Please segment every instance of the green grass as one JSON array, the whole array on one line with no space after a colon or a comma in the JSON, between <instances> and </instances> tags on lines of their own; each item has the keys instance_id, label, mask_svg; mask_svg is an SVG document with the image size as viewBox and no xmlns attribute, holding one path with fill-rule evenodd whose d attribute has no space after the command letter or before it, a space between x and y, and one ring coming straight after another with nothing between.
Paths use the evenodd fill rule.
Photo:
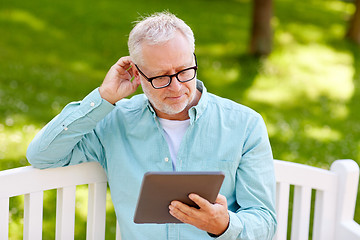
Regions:
<instances>
[{"instance_id":1,"label":"green grass","mask_svg":"<svg viewBox=\"0 0 360 240\"><path fill-rule=\"evenodd\" d=\"M334 160L348 158L360 162L360 48L344 39L348 19L354 10L351 4L336 0L306 0L302 1L288 0L274 1L274 40L273 53L266 59L255 58L247 54L252 4L250 0L234 0L138 1L134 2L81 0L73 1L38 1L2 0L0 8L0 169L6 169L27 165L25 153L28 144L37 132L70 101L80 100L93 89L100 85L108 69L119 57L127 54L127 36L139 14L146 14L167 9L175 13L193 28L196 38L196 49L199 65L199 78L204 81L209 91L247 105L261 113L267 124L275 158L328 168ZM21 197L11 200L11 239L21 239ZM55 192L46 193L44 239L53 239L54 218L51 214L54 208ZM79 195L79 205L77 213L76 239L83 239L85 228L81 211L84 207L84 193ZM113 237L114 215L108 219L109 240ZM355 219L360 223L360 204L357 205Z\"/></svg>"}]
</instances>

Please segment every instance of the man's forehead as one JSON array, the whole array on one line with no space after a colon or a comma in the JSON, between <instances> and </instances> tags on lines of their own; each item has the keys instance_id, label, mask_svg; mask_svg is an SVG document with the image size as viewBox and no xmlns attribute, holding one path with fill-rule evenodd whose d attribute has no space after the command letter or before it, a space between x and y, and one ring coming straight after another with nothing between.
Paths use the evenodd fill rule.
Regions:
<instances>
[{"instance_id":1,"label":"man's forehead","mask_svg":"<svg viewBox=\"0 0 360 240\"><path fill-rule=\"evenodd\" d=\"M175 53L170 53L166 54L164 53L156 54L151 57L146 57L143 59L144 67L151 69L153 71L162 71L172 69L176 69L188 67L193 64L193 54L188 52L185 52L181 54Z\"/></svg>"}]
</instances>

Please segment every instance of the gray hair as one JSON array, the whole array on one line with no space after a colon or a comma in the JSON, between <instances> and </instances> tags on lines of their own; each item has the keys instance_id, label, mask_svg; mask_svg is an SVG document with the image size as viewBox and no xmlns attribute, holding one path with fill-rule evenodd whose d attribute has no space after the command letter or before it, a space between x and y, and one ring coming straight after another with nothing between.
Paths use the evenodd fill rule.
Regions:
<instances>
[{"instance_id":1,"label":"gray hair","mask_svg":"<svg viewBox=\"0 0 360 240\"><path fill-rule=\"evenodd\" d=\"M131 57L134 62L140 64L143 62L142 53L142 43L145 42L150 45L159 45L165 43L170 40L174 38L177 31L180 31L188 41L193 53L195 49L195 42L194 35L191 29L184 21L180 19L170 12L165 11L163 12L155 13L138 21L134 28L131 30L128 41L128 46L129 52Z\"/></svg>"}]
</instances>

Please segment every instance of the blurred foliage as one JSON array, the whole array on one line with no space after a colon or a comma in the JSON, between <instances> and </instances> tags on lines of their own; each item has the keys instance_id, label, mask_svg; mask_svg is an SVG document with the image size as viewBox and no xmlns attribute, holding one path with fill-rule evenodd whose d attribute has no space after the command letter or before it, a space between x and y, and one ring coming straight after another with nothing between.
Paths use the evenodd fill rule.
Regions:
<instances>
[{"instance_id":1,"label":"blurred foliage","mask_svg":"<svg viewBox=\"0 0 360 240\"><path fill-rule=\"evenodd\" d=\"M198 78L203 80L209 91L251 107L262 114L267 124L275 158L328 168L335 159L349 158L360 162L360 47L344 40L348 19L354 11L352 3L336 0L306 0L302 1L288 0L274 1L274 43L273 52L267 59L255 58L247 54L251 21L251 0L246 0L138 1L127 2L111 0L97 1L89 0L35 1L1 0L0 8L0 170L27 165L25 154L27 146L36 133L69 102L80 100L93 89L100 85L108 69L120 57L127 54L127 36L138 16L167 9L176 14L191 26L196 36L196 49L199 65ZM50 191L45 193L44 218L44 239L53 239L56 193ZM21 196L11 200L11 224L10 229L11 239L22 239ZM77 198L76 239L83 239L86 231L83 213L86 203L86 193L81 186ZM115 225L115 216L111 215L107 221L107 239L114 239ZM354 218L360 222L359 203Z\"/></svg>"}]
</instances>

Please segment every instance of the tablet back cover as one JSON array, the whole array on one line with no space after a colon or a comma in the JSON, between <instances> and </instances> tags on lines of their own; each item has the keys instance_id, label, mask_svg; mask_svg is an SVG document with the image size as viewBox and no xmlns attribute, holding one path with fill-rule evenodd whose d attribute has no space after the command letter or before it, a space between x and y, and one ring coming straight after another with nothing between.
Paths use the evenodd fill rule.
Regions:
<instances>
[{"instance_id":1,"label":"tablet back cover","mask_svg":"<svg viewBox=\"0 0 360 240\"><path fill-rule=\"evenodd\" d=\"M225 175L221 172L147 172L144 176L138 201L134 217L134 223L182 223L169 213L169 209L168 207L173 200L177 200L194 207L199 207L187 197L191 193L195 193L213 203L214 203L219 192Z\"/></svg>"}]
</instances>

